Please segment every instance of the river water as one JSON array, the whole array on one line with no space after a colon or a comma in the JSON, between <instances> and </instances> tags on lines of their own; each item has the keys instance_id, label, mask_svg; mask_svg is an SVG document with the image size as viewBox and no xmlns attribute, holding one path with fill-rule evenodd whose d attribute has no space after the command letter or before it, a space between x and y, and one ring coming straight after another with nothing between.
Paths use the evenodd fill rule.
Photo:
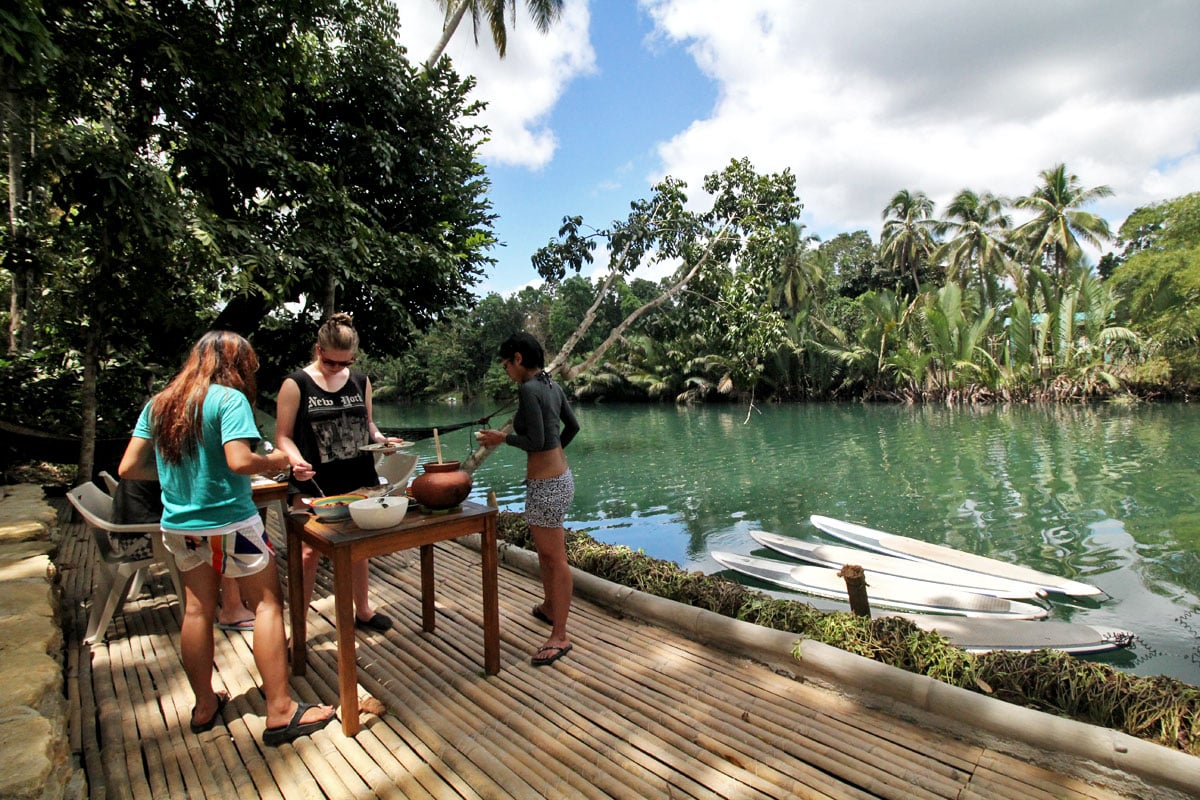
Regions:
<instances>
[{"instance_id":1,"label":"river water","mask_svg":"<svg viewBox=\"0 0 1200 800\"><path fill-rule=\"evenodd\" d=\"M1200 686L1200 408L1190 404L963 408L846 404L678 407L599 404L576 408L583 431L566 452L576 477L577 494L567 525L604 542L624 545L705 573L723 571L708 553L712 549L783 558L759 547L748 532L758 530L829 542L808 520L814 514L829 516L1078 579L1098 586L1112 597L1101 602L1051 603L1051 618L1131 631L1138 637L1132 650L1096 658L1138 675L1167 675ZM499 449L476 473L473 499L495 491L502 508L522 510L523 453L509 447ZM495 407L379 406L375 414L381 426L433 426L461 422L492 412ZM464 459L473 447L472 426L440 436L444 460ZM422 460L436 458L435 442L429 438L413 445ZM778 593L826 608L847 608L835 602Z\"/></svg>"}]
</instances>

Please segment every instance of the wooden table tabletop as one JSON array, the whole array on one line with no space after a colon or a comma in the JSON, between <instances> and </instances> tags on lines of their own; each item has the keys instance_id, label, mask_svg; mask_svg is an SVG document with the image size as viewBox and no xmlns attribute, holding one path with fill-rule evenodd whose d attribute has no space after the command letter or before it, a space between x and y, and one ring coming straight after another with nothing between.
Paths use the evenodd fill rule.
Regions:
<instances>
[{"instance_id":1,"label":"wooden table tabletop","mask_svg":"<svg viewBox=\"0 0 1200 800\"><path fill-rule=\"evenodd\" d=\"M286 516L289 608L291 620L291 659L293 675L304 675L306 670L306 629L307 605L304 601L302 584L301 543L307 544L331 561L333 570L340 702L343 732L350 737L359 731L355 622L352 590L351 563L359 559L382 555L414 547L420 547L422 602L422 630L432 632L435 628L434 578L434 544L474 533L482 534L482 587L484 622L484 663L486 674L493 675L499 673L499 613L497 567L497 509L465 501L461 506L448 512L425 512L411 508L399 526L377 530L361 530L351 521L328 523L306 513L291 513Z\"/></svg>"}]
</instances>

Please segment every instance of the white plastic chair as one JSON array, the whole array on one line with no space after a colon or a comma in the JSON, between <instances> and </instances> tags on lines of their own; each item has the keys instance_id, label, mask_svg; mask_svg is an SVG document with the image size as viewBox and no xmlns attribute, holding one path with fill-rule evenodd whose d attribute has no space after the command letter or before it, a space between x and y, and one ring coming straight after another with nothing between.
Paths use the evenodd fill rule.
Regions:
<instances>
[{"instance_id":1,"label":"white plastic chair","mask_svg":"<svg viewBox=\"0 0 1200 800\"><path fill-rule=\"evenodd\" d=\"M118 479L105 470L101 470L99 475L105 483L109 496L115 495L118 484Z\"/></svg>"},{"instance_id":2,"label":"white plastic chair","mask_svg":"<svg viewBox=\"0 0 1200 800\"><path fill-rule=\"evenodd\" d=\"M417 465L418 457L412 454L398 452L384 457L377 465L376 470L382 484L392 486L398 486L407 482Z\"/></svg>"},{"instance_id":3,"label":"white plastic chair","mask_svg":"<svg viewBox=\"0 0 1200 800\"><path fill-rule=\"evenodd\" d=\"M178 596L182 603L184 595L181 581L173 558L163 545L158 523L118 524L112 522L112 498L93 483L87 482L69 491L67 499L84 520L93 537L100 555L99 569L92 598L92 606L83 642L90 644L105 634L113 615L131 593L141 587L139 573L156 562L162 563L167 567ZM109 532L124 533L149 533L154 550L153 557L137 560L122 560L113 550L108 536Z\"/></svg>"}]
</instances>

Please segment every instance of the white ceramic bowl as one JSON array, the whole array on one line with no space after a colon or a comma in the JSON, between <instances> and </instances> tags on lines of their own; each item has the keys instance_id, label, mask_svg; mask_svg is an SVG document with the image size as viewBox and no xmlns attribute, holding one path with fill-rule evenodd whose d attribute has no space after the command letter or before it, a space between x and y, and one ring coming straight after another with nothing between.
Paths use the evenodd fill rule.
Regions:
<instances>
[{"instance_id":1,"label":"white ceramic bowl","mask_svg":"<svg viewBox=\"0 0 1200 800\"><path fill-rule=\"evenodd\" d=\"M355 524L362 529L378 529L392 527L399 524L403 519L407 511L409 500L406 496L381 496L355 501L349 505L350 514Z\"/></svg>"}]
</instances>

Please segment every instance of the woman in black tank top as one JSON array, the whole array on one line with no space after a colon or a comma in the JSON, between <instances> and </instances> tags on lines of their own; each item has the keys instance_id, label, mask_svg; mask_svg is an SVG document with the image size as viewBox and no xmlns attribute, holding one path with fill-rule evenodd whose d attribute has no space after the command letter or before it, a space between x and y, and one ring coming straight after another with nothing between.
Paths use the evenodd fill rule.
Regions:
<instances>
[{"instance_id":1,"label":"woman in black tank top","mask_svg":"<svg viewBox=\"0 0 1200 800\"><path fill-rule=\"evenodd\" d=\"M334 314L320 327L312 363L285 378L277 399L276 446L292 457L303 460L315 471L312 480L289 482L294 504L303 495L340 494L379 486L372 455L359 448L372 443L403 442L383 435L372 420L371 385L366 375L351 368L358 348L358 337L349 314ZM383 631L393 626L390 618L372 609L368 592L368 561L364 559L352 564L353 593L357 626ZM305 544L302 553L304 599L307 607L315 586L319 555Z\"/></svg>"}]
</instances>

